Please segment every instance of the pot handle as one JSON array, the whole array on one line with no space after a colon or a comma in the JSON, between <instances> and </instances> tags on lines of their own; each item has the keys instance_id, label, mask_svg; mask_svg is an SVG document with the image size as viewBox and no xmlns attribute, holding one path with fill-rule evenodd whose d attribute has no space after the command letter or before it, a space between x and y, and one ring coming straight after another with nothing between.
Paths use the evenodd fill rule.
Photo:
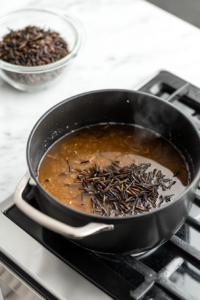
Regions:
<instances>
[{"instance_id":1,"label":"pot handle","mask_svg":"<svg viewBox=\"0 0 200 300\"><path fill-rule=\"evenodd\" d=\"M17 207L25 214L33 220L43 226L70 239L81 239L88 236L99 233L103 231L114 230L114 225L108 224L94 223L90 223L84 226L80 227L73 227L65 224L50 217L34 208L28 203L23 199L23 195L28 187L31 177L28 170L25 175L19 183L14 193L14 201Z\"/></svg>"}]
</instances>

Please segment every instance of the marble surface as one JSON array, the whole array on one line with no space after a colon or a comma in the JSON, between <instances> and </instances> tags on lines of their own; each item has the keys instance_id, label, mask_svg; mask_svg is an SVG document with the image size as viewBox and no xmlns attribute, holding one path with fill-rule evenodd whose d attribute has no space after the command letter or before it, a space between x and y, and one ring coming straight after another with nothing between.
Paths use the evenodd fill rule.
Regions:
<instances>
[{"instance_id":1,"label":"marble surface","mask_svg":"<svg viewBox=\"0 0 200 300\"><path fill-rule=\"evenodd\" d=\"M200 33L198 29L146 2L141 0L129 0L119 1L113 0L106 1L79 0L35 1L17 0L19 1L6 0L1 8L0 15L7 13L12 9L18 9L22 7L31 6L57 7L68 14L73 14L82 22L85 32L85 43L81 52L75 60L69 73L57 84L41 92L30 94L16 90L0 79L0 202L14 191L16 185L24 174L27 168L25 152L27 139L34 124L43 113L52 106L70 96L90 90L109 88L122 88L133 89L144 80L162 69L168 70L200 87Z\"/></svg>"}]
</instances>

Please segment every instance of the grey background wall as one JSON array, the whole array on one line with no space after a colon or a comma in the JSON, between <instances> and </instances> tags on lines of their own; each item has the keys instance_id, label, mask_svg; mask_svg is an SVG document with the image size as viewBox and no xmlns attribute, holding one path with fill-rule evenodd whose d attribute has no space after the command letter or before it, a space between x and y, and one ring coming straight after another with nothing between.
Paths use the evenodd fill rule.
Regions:
<instances>
[{"instance_id":1,"label":"grey background wall","mask_svg":"<svg viewBox=\"0 0 200 300\"><path fill-rule=\"evenodd\" d=\"M192 24L200 28L200 0L146 0L149 2L156 5L161 8Z\"/></svg>"}]
</instances>

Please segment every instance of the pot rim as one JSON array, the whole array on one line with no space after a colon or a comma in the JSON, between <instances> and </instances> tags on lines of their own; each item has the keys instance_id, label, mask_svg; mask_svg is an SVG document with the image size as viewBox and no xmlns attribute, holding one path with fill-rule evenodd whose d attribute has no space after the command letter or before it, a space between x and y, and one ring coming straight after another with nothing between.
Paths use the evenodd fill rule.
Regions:
<instances>
[{"instance_id":1,"label":"pot rim","mask_svg":"<svg viewBox=\"0 0 200 300\"><path fill-rule=\"evenodd\" d=\"M87 92L82 93L68 98L58 103L45 112L38 120L32 129L27 142L26 152L26 156L27 162L31 177L33 178L36 183L37 188L41 189L43 193L47 194L50 199L63 207L63 209L67 209L74 213L76 213L83 217L90 217L94 218L98 222L114 221L118 221L121 223L122 218L111 217L105 216L100 216L87 213L74 209L64 204L55 198L49 193L45 190L38 180L33 170L30 162L29 151L32 138L36 130L41 123L50 113L63 104L81 97L91 94L103 93L112 92L126 92L135 94L143 96L147 96L152 98L158 101L164 102L165 104L170 106L177 111L184 117L185 117L192 126L194 130L197 134L199 142L200 147L200 135L198 130L196 126L186 114L185 114L178 108L171 103L156 96L152 95L142 92L133 90L123 89L102 89L100 90L95 90ZM145 218L149 217L153 214L159 213L162 210L167 209L179 201L187 194L191 187L195 185L200 178L200 167L196 175L185 190L179 195L176 199L164 206L159 207L147 213L143 214L128 216L122 220L129 220L135 218Z\"/></svg>"}]
</instances>

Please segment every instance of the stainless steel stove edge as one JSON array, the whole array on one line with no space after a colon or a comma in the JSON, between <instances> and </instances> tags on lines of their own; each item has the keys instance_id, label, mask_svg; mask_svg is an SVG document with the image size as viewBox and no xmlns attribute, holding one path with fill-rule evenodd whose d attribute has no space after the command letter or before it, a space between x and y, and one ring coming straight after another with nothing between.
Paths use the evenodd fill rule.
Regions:
<instances>
[{"instance_id":1,"label":"stainless steel stove edge","mask_svg":"<svg viewBox=\"0 0 200 300\"><path fill-rule=\"evenodd\" d=\"M0 204L0 212L4 212L8 210L8 209L14 205L14 201L13 194L10 196L2 202Z\"/></svg>"},{"instance_id":2,"label":"stainless steel stove edge","mask_svg":"<svg viewBox=\"0 0 200 300\"><path fill-rule=\"evenodd\" d=\"M9 268L3 263L0 260L0 286L1 288L0 299L12 300L17 299L41 300L45 300L46 299L42 297L23 280L18 276Z\"/></svg>"},{"instance_id":3,"label":"stainless steel stove edge","mask_svg":"<svg viewBox=\"0 0 200 300\"><path fill-rule=\"evenodd\" d=\"M29 235L4 215L3 213L14 204L13 196L11 196L0 204L0 250L10 259L54 296L61 300L68 300L66 299L75 300L79 299L86 300L107 300L111 299L110 297L82 276L46 249Z\"/></svg>"}]
</instances>

